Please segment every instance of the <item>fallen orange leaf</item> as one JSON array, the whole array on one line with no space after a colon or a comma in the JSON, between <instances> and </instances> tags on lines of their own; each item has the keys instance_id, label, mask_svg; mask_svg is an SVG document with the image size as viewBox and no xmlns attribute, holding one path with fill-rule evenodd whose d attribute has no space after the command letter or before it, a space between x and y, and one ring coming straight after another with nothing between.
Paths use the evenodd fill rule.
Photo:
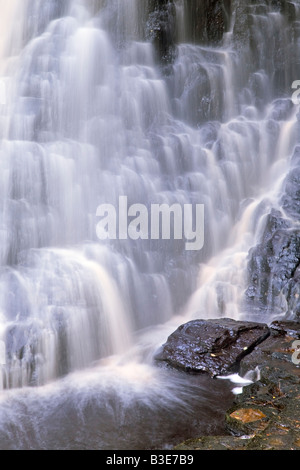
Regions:
<instances>
[{"instance_id":1,"label":"fallen orange leaf","mask_svg":"<svg viewBox=\"0 0 300 470\"><path fill-rule=\"evenodd\" d=\"M238 420L243 422L244 423L248 423L260 420L266 417L264 413L259 410L250 408L244 408L246 409L241 409L237 410L230 414L230 418L231 417Z\"/></svg>"}]
</instances>

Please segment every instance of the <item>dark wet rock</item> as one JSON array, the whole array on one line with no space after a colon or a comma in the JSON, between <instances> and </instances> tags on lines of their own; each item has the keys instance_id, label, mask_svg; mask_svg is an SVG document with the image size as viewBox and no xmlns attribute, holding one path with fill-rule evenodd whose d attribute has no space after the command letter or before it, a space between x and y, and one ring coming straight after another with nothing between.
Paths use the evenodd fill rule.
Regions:
<instances>
[{"instance_id":1,"label":"dark wet rock","mask_svg":"<svg viewBox=\"0 0 300 470\"><path fill-rule=\"evenodd\" d=\"M270 88L277 92L277 96L286 96L286 90L291 86L287 71L288 69L292 76L297 75L296 54L287 65L286 56L281 40L283 31L289 31L291 35L289 41L291 45L291 52L293 53L295 41L295 34L296 22L294 20L296 13L295 7L292 3L285 0L280 1L258 0L254 0L250 2L236 1L235 12L235 19L233 29L233 33L235 48L239 54L244 54L246 50L250 54L247 64L248 70L245 70L245 77L247 71L256 70L260 70L262 67L258 52L262 53L262 48L264 48L264 70L268 70L271 78L270 83ZM284 24L279 26L279 23L273 22L271 27L266 26L271 14L282 12ZM266 47L262 45L262 41L257 35L256 24L264 24L263 28Z\"/></svg>"},{"instance_id":2,"label":"dark wet rock","mask_svg":"<svg viewBox=\"0 0 300 470\"><path fill-rule=\"evenodd\" d=\"M286 15L291 22L295 21L297 18L297 7L295 3L287 1L285 1L282 5L282 13Z\"/></svg>"},{"instance_id":3,"label":"dark wet rock","mask_svg":"<svg viewBox=\"0 0 300 470\"><path fill-rule=\"evenodd\" d=\"M294 377L300 377L300 369L296 368L294 363L292 362L294 350L293 343L300 339L300 323L295 321L275 321L269 325L270 334L263 343L259 344L247 357L244 357L240 364L240 374L244 375L249 371L259 367L260 373L264 373L265 377L270 378L274 373L277 377L279 376L283 379L294 380Z\"/></svg>"},{"instance_id":4,"label":"dark wet rock","mask_svg":"<svg viewBox=\"0 0 300 470\"><path fill-rule=\"evenodd\" d=\"M25 364L29 381L28 385L36 385L34 376L37 364L38 340L38 328L33 324L22 324L18 325L13 325L7 329L5 336L6 356L6 372L4 376L3 384L3 388L22 387L22 382L20 376L16 382L16 378L15 369Z\"/></svg>"},{"instance_id":5,"label":"dark wet rock","mask_svg":"<svg viewBox=\"0 0 300 470\"><path fill-rule=\"evenodd\" d=\"M272 210L266 219L265 227L259 244L250 250L249 255L248 270L249 274L248 287L246 291L246 300L249 310L253 310L275 314L285 313L290 318L298 318L300 314L300 231L297 224L300 214L300 146L296 146L291 159L290 170L283 184L281 202L283 211Z\"/></svg>"},{"instance_id":6,"label":"dark wet rock","mask_svg":"<svg viewBox=\"0 0 300 470\"><path fill-rule=\"evenodd\" d=\"M270 325L271 335L241 362L241 374L254 368L259 368L259 380L244 388L242 394L236 397L234 405L226 414L226 422L228 430L235 435L255 435L248 446L249 449L254 448L268 449L273 448L299 448L300 424L300 406L299 402L300 370L299 365L295 363L295 354L296 346L294 342L300 339L300 323L291 321L276 321ZM261 419L248 424L233 418L233 413L245 407L249 409L255 408L266 416Z\"/></svg>"},{"instance_id":7,"label":"dark wet rock","mask_svg":"<svg viewBox=\"0 0 300 470\"><path fill-rule=\"evenodd\" d=\"M277 320L272 322L270 326L271 332L273 337L280 336L285 336L286 338L291 337L294 339L299 339L300 337L300 323L297 321L279 320Z\"/></svg>"},{"instance_id":8,"label":"dark wet rock","mask_svg":"<svg viewBox=\"0 0 300 470\"><path fill-rule=\"evenodd\" d=\"M249 270L249 280L248 287L246 291L246 298L251 308L264 310L275 313L280 313L285 312L289 298L296 295L294 283L298 284L297 280L299 276L298 268L300 264L300 230L291 228L290 222L282 217L279 211L272 211L267 218L265 229L263 233L261 243L251 249L249 253L248 272Z\"/></svg>"},{"instance_id":9,"label":"dark wet rock","mask_svg":"<svg viewBox=\"0 0 300 470\"><path fill-rule=\"evenodd\" d=\"M277 230L282 229L282 230L291 228L291 224L288 220L283 217L282 213L278 210L272 209L270 213L267 217L265 228L263 232L262 238L262 242L264 242L264 243L268 242L273 235Z\"/></svg>"},{"instance_id":10,"label":"dark wet rock","mask_svg":"<svg viewBox=\"0 0 300 470\"><path fill-rule=\"evenodd\" d=\"M229 30L231 18L231 6L232 0L203 0L200 2L197 0L189 0L189 8L187 9L185 21L187 25L185 41L200 44L216 44L222 41L224 33ZM178 38L176 20L176 8L173 0L151 0L148 5L149 10L146 25L146 37L152 41L156 50L158 59L165 68L168 72L168 65L172 64L176 56L176 46L178 42Z\"/></svg>"},{"instance_id":11,"label":"dark wet rock","mask_svg":"<svg viewBox=\"0 0 300 470\"><path fill-rule=\"evenodd\" d=\"M153 11L149 15L147 23L147 33L146 31L147 38L151 40L155 47L158 59L164 66L172 63L176 56L176 10L173 2L169 1L155 2L155 0L152 4Z\"/></svg>"},{"instance_id":12,"label":"dark wet rock","mask_svg":"<svg viewBox=\"0 0 300 470\"><path fill-rule=\"evenodd\" d=\"M221 41L224 33L229 29L232 4L232 0L203 0L200 2L197 0L189 0L189 8L188 12L189 16L188 21L190 25L189 32L190 30L190 37L186 40L198 43L205 43L203 44L212 43L217 43Z\"/></svg>"},{"instance_id":13,"label":"dark wet rock","mask_svg":"<svg viewBox=\"0 0 300 470\"><path fill-rule=\"evenodd\" d=\"M300 146L296 146L291 159L290 168L282 187L283 194L281 198L282 211L273 209L267 217L264 230L259 244L250 250L249 255L248 270L249 274L248 287L246 291L246 300L251 310L267 311L272 314L285 313L291 318L300 317L300 231L297 224L300 216Z\"/></svg>"},{"instance_id":14,"label":"dark wet rock","mask_svg":"<svg viewBox=\"0 0 300 470\"><path fill-rule=\"evenodd\" d=\"M270 334L267 325L257 323L231 320L227 318L222 319L204 320L194 320L180 326L168 339L156 356L156 360L165 362L170 366L190 372L205 372L213 377L237 370L241 359Z\"/></svg>"},{"instance_id":15,"label":"dark wet rock","mask_svg":"<svg viewBox=\"0 0 300 470\"><path fill-rule=\"evenodd\" d=\"M27 380L26 385L33 386L40 384L41 380L37 371L40 364L49 359L46 356L46 352L43 347L43 333L38 322L28 322L30 321L12 325L7 328L4 339L5 344L6 362L6 371L4 381L4 388L21 387L23 386L21 375L16 374L16 370L21 369L26 370L26 376ZM56 372L58 377L64 377L70 370L70 366L67 351L68 346L67 329L67 323L62 310L58 309L55 311L53 308L53 316L52 320L53 332L56 336L56 340L57 354L60 359ZM18 380L15 379L18 375Z\"/></svg>"},{"instance_id":16,"label":"dark wet rock","mask_svg":"<svg viewBox=\"0 0 300 470\"><path fill-rule=\"evenodd\" d=\"M256 369L258 373L258 379L251 384L243 387L242 393L236 395L232 405L227 411L224 417L227 433L221 436L201 436L197 439L192 439L176 446L176 450L300 450L300 367L296 358L300 359L295 342L300 340L300 323L295 321L275 321L269 325L270 335L249 354L243 358L240 364L240 376Z\"/></svg>"}]
</instances>

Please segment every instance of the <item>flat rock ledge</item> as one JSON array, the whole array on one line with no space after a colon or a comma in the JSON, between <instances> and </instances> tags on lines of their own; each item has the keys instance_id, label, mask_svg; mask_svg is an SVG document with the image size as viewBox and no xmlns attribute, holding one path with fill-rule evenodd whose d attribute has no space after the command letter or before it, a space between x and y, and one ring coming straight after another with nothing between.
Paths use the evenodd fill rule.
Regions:
<instances>
[{"instance_id":1,"label":"flat rock ledge","mask_svg":"<svg viewBox=\"0 0 300 470\"><path fill-rule=\"evenodd\" d=\"M220 375L227 375L235 371L242 377L254 371L256 377L252 384L243 387L242 393L236 395L231 406L224 415L224 421L227 434L220 436L200 436L177 445L174 450L300 450L300 322L292 321L275 321L269 325L249 322L237 322L227 319L218 320L196 320L181 326L170 336L157 355L157 360L171 367L175 367L193 373L205 373L213 377Z\"/></svg>"},{"instance_id":2,"label":"flat rock ledge","mask_svg":"<svg viewBox=\"0 0 300 470\"><path fill-rule=\"evenodd\" d=\"M162 361L172 367L184 370L188 372L203 372L207 373L212 377L226 374L237 371L242 358L249 354L257 345L263 341L270 335L270 331L267 325L258 323L243 321L238 321L228 318L205 320L194 320L182 325L173 333L169 337L167 341L157 353L155 357L156 361Z\"/></svg>"}]
</instances>

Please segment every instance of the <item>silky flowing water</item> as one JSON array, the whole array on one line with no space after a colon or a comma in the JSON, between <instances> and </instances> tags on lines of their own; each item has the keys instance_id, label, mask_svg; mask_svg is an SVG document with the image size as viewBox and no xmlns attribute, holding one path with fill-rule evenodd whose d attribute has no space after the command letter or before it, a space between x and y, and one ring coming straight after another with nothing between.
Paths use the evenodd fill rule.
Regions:
<instances>
[{"instance_id":1,"label":"silky flowing water","mask_svg":"<svg viewBox=\"0 0 300 470\"><path fill-rule=\"evenodd\" d=\"M192 42L188 0L174 0L176 46L167 65L160 62L153 38L159 17L148 0L15 0L8 3L0 0L0 72L0 339L4 350L0 380L0 449L125 449L166 448L190 436L213 433L222 428L222 411L232 398L231 387L225 382L158 368L152 357L178 325L195 318L259 319L244 306L248 250L257 243L269 208L277 207L294 146L297 142L297 104L291 105L292 84L299 76L300 3L289 1L295 17L291 19L270 2L233 1L229 24L221 42L214 44ZM121 196L128 198L128 204L205 205L204 247L199 251L187 251L182 240L98 240L96 208L105 203L117 207ZM249 3L248 24L239 24L245 5Z\"/></svg>"}]
</instances>

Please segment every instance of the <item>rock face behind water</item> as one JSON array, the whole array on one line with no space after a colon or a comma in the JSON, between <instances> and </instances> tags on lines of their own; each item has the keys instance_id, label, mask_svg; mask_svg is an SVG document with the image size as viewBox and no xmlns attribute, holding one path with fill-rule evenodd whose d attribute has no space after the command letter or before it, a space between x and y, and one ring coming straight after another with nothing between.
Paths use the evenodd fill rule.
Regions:
<instances>
[{"instance_id":1,"label":"rock face behind water","mask_svg":"<svg viewBox=\"0 0 300 470\"><path fill-rule=\"evenodd\" d=\"M250 281L249 286L246 292L248 299L253 301L253 306L280 312L282 301L282 294L287 294L294 280L298 278L298 269L300 261L300 231L297 229L290 229L287 227L282 227L277 229L274 233L270 233L268 238L267 235L262 242L251 250L248 267L250 275ZM269 217L269 223L274 216L271 214ZM277 222L284 221L284 219L277 218ZM269 230L270 224L265 228Z\"/></svg>"},{"instance_id":2,"label":"rock face behind water","mask_svg":"<svg viewBox=\"0 0 300 470\"><path fill-rule=\"evenodd\" d=\"M245 294L247 304L250 312L257 311L262 313L266 312L270 314L287 314L289 318L300 318L300 234L299 224L300 208L300 146L296 146L291 161L291 168L284 182L282 189L281 205L283 210L272 209L266 218L265 227L259 244L254 247L249 251L248 266L248 287Z\"/></svg>"},{"instance_id":3,"label":"rock face behind water","mask_svg":"<svg viewBox=\"0 0 300 470\"><path fill-rule=\"evenodd\" d=\"M200 0L189 0L189 7L186 12L185 20L187 24L185 41L203 45L220 44L223 38L224 33L229 30L232 5L232 0ZM165 66L172 63L176 56L176 45L178 41L178 37L176 25L176 8L174 0L151 0L149 3L149 13L146 28L146 35L154 44L158 60Z\"/></svg>"},{"instance_id":4,"label":"rock face behind water","mask_svg":"<svg viewBox=\"0 0 300 470\"><path fill-rule=\"evenodd\" d=\"M241 359L251 352L253 348L269 336L269 329L267 325L263 324L243 321L237 321L226 318L222 319L204 320L194 320L180 326L168 339L156 356L156 360L165 362L170 366L190 372L205 372L213 377L237 371Z\"/></svg>"}]
</instances>

